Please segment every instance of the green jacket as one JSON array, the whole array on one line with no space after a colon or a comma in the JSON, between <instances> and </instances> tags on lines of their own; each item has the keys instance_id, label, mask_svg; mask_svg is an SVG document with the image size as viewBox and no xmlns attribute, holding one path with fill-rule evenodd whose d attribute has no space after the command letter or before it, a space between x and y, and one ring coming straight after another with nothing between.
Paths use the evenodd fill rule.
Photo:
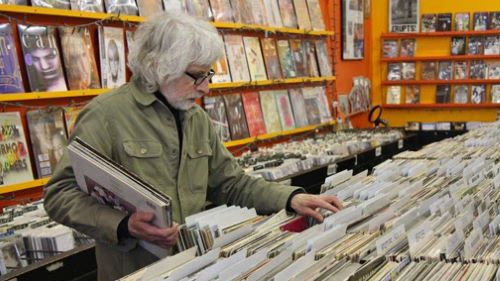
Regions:
<instances>
[{"instance_id":1,"label":"green jacket","mask_svg":"<svg viewBox=\"0 0 500 281\"><path fill-rule=\"evenodd\" d=\"M291 193L298 188L271 183L245 175L230 153L217 137L206 113L197 106L181 114L183 138L182 150L179 154L179 138L172 112L152 94L140 90L136 82L130 82L106 94L95 98L82 110L78 117L75 128L70 140L78 136L101 152L130 170L172 198L173 220L181 225L187 216L203 211L207 200L216 204L230 204L253 207L261 214L268 214L284 208ZM96 239L96 253L99 280L113 280L136 270L156 260L154 256L137 245L135 239L117 240L117 229L120 222L127 214L100 204L93 198L80 191L77 185L67 152L66 150L52 177L45 188L45 207L48 213L54 220L74 228Z\"/></svg>"}]
</instances>

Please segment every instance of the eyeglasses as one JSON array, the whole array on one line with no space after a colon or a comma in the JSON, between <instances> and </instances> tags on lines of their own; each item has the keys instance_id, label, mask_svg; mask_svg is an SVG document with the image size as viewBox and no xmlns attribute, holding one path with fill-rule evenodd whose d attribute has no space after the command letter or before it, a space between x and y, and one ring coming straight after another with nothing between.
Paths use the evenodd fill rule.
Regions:
<instances>
[{"instance_id":1,"label":"eyeglasses","mask_svg":"<svg viewBox=\"0 0 500 281\"><path fill-rule=\"evenodd\" d=\"M207 78L210 81L213 76L215 75L215 71L212 69L210 69L207 73L200 76L201 75L195 75L191 73L187 72L185 72L186 75L190 77L194 80L194 85L197 86L201 85Z\"/></svg>"}]
</instances>

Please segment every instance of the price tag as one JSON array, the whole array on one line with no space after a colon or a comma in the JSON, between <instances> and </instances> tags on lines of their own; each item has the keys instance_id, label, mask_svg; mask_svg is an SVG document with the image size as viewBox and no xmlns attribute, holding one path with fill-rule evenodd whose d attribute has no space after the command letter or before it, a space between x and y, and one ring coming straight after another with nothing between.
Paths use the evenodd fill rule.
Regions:
<instances>
[{"instance_id":1,"label":"price tag","mask_svg":"<svg viewBox=\"0 0 500 281\"><path fill-rule=\"evenodd\" d=\"M399 140L398 141L398 149L402 149L404 145L404 141L405 140L401 139Z\"/></svg>"},{"instance_id":2,"label":"price tag","mask_svg":"<svg viewBox=\"0 0 500 281\"><path fill-rule=\"evenodd\" d=\"M336 173L337 164L336 166L336 164L330 164L332 165L328 165L327 171L327 175L332 175Z\"/></svg>"},{"instance_id":3,"label":"price tag","mask_svg":"<svg viewBox=\"0 0 500 281\"><path fill-rule=\"evenodd\" d=\"M378 157L382 154L382 147L380 146L376 148L375 151L375 156Z\"/></svg>"}]
</instances>

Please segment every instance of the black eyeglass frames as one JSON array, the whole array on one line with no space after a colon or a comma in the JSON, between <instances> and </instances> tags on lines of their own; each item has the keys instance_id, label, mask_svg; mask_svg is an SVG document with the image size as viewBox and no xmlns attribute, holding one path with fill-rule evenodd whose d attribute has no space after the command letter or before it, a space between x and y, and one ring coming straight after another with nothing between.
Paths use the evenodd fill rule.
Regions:
<instances>
[{"instance_id":1,"label":"black eyeglass frames","mask_svg":"<svg viewBox=\"0 0 500 281\"><path fill-rule=\"evenodd\" d=\"M191 73L187 72L185 72L186 75L190 77L194 80L194 85L197 86L201 85L207 78L210 81L213 76L214 76L215 72L213 69L210 69L206 74L199 76L200 75L195 75Z\"/></svg>"}]
</instances>

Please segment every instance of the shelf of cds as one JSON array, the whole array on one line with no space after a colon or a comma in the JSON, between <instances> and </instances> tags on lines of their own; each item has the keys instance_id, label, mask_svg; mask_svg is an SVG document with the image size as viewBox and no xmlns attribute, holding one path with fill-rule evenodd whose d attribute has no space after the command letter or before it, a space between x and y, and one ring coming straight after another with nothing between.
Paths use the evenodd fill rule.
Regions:
<instances>
[{"instance_id":1,"label":"shelf of cds","mask_svg":"<svg viewBox=\"0 0 500 281\"><path fill-rule=\"evenodd\" d=\"M481 108L500 108L500 104L491 103L473 104L458 104L448 103L445 103L441 104L387 104L383 106L384 108L399 109L434 109L452 109L456 108L457 109L476 108L480 109Z\"/></svg>"},{"instance_id":2,"label":"shelf of cds","mask_svg":"<svg viewBox=\"0 0 500 281\"><path fill-rule=\"evenodd\" d=\"M431 85L438 84L436 85L457 84L500 84L500 79L489 80L481 79L476 80L474 79L470 79L464 80L466 79L462 80L394 80L390 80L382 81L382 85Z\"/></svg>"},{"instance_id":3,"label":"shelf of cds","mask_svg":"<svg viewBox=\"0 0 500 281\"><path fill-rule=\"evenodd\" d=\"M402 39L406 38L425 37L442 37L465 36L481 36L496 35L500 35L500 30L474 30L472 31L461 31L431 32L425 32L403 33L383 33L381 36L382 39Z\"/></svg>"},{"instance_id":4,"label":"shelf of cds","mask_svg":"<svg viewBox=\"0 0 500 281\"><path fill-rule=\"evenodd\" d=\"M412 61L410 62L423 61L431 61L448 60L452 61L471 60L481 60L485 59L490 60L500 60L500 55L452 55L450 56L430 56L408 57L403 57L385 58L381 58L380 62L405 62Z\"/></svg>"}]
</instances>

